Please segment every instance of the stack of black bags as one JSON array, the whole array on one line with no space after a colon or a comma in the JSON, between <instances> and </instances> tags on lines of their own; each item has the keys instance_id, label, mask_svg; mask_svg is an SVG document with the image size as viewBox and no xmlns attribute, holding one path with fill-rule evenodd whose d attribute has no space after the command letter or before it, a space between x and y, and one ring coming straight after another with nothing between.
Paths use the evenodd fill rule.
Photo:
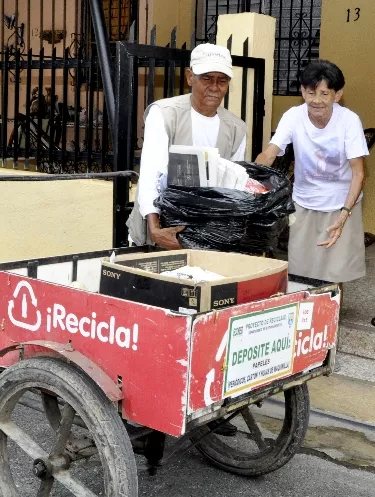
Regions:
<instances>
[{"instance_id":1,"label":"stack of black bags","mask_svg":"<svg viewBox=\"0 0 375 497\"><path fill-rule=\"evenodd\" d=\"M223 188L168 186L154 204L161 209L161 223L162 227L185 226L185 230L178 235L179 243L185 248L272 255L277 247L279 236L288 227L288 216L295 211L291 197L291 185L287 177L277 170L253 163L238 162L241 166L245 167L249 176L258 181L269 190L265 193L254 194L237 190Z\"/></svg>"}]
</instances>

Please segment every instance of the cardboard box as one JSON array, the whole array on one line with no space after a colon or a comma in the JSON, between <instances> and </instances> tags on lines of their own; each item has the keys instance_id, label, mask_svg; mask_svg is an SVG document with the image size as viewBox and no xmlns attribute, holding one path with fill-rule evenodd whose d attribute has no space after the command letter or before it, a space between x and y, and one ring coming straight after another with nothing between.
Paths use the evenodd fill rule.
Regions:
<instances>
[{"instance_id":1,"label":"cardboard box","mask_svg":"<svg viewBox=\"0 0 375 497\"><path fill-rule=\"evenodd\" d=\"M181 312L202 312L210 310L266 298L279 293L285 293L287 285L287 262L278 260L240 254L197 250L178 250L157 252L145 254L136 253L118 256L113 264L107 259L102 260L102 267L99 293ZM190 280L177 279L162 275L161 272L180 268L187 265L199 267L223 275L223 279L215 281L194 283Z\"/></svg>"}]
</instances>

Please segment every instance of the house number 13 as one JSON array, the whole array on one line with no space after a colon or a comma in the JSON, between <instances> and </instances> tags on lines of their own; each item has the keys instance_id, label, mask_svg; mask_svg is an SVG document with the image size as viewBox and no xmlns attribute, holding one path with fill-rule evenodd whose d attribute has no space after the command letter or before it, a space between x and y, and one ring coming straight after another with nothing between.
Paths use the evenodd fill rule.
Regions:
<instances>
[{"instance_id":1,"label":"house number 13","mask_svg":"<svg viewBox=\"0 0 375 497\"><path fill-rule=\"evenodd\" d=\"M360 11L361 9L357 7L357 8L354 9L354 13L355 17L354 17L353 21L357 21L360 17ZM347 22L350 22L351 18L351 10L353 9L347 9Z\"/></svg>"}]
</instances>

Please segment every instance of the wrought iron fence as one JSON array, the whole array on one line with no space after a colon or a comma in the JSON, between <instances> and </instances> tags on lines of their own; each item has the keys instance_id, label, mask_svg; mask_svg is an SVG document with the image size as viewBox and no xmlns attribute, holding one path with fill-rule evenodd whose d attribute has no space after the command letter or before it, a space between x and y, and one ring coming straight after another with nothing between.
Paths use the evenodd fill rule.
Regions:
<instances>
[{"instance_id":1,"label":"wrought iron fence","mask_svg":"<svg viewBox=\"0 0 375 497\"><path fill-rule=\"evenodd\" d=\"M216 38L218 16L222 14L229 14L247 12L254 12L269 15L276 18L275 52L274 79L274 95L299 95L299 77L301 70L310 61L319 56L320 29L321 15L321 0L196 0L196 15L195 20L196 42L199 43L208 41L215 42Z\"/></svg>"},{"instance_id":2,"label":"wrought iron fence","mask_svg":"<svg viewBox=\"0 0 375 497\"><path fill-rule=\"evenodd\" d=\"M4 165L9 157L16 167L22 162L27 169L35 160L37 170L51 173L96 172L113 170L113 147L108 125L109 121L103 92L98 58L71 58L71 48L66 47L63 57L58 57L55 46L51 56L46 55L44 47L35 54L31 48L24 56L19 49L14 52L6 48L0 67L0 73L3 79L0 153ZM127 61L122 73L123 83L117 98L118 119L122 122L125 118L124 136L119 138L120 147L127 146L125 153L120 155L130 168L137 164L143 139L142 115L145 107L156 99L168 97L187 92L184 71L189 62L190 50L186 50L186 42L179 50L176 46L176 30L172 30L170 42L167 47L155 47L156 33L156 27L151 32L150 45L142 45L132 42L125 42L122 46ZM252 157L261 151L264 107L264 60L246 57L248 42L244 43L244 56L233 56L233 65L243 69L241 103L241 118L246 119L247 107L251 104L253 111ZM247 102L248 69L254 69L254 93L253 102ZM225 100L225 107L229 106L229 95ZM125 96L121 94L126 87L128 92ZM231 38L227 47L231 49Z\"/></svg>"},{"instance_id":3,"label":"wrought iron fence","mask_svg":"<svg viewBox=\"0 0 375 497\"><path fill-rule=\"evenodd\" d=\"M3 41L0 64L0 76L2 85L1 106L0 153L3 166L10 158L14 167L27 169L35 162L37 171L66 174L129 170L136 168L143 139L142 117L145 107L158 98L169 97L187 92L185 84L185 68L189 64L190 53L185 44L179 49L176 45L176 29L172 33L168 47L155 47L156 29L152 29L150 45L136 44L136 24L120 33L117 25L117 35L128 41L109 42L110 50L103 50L107 37L101 21L102 12L96 12L94 26L88 18L89 0L64 0L62 16L67 15L69 1L75 5L74 17L76 26L71 26L72 42L68 44L65 36L59 36L54 24L47 35L42 27L44 0L40 0L42 12L37 36L31 41L32 28L30 13L30 0L27 0L26 26L17 15L7 21L16 34L4 42L4 28L0 37ZM233 56L233 65L242 69L241 118L245 117L252 108L252 157L256 156L262 149L264 104L264 59L248 58L248 42L244 42L244 56ZM114 183L114 246L127 245L127 233L125 223L131 207L129 200L129 181L119 176ZM247 85L250 71L253 78L253 102L248 102ZM101 8L99 0L90 0L92 12ZM56 18L56 2L45 4L52 9L52 19ZM112 68L116 69L101 73L100 67ZM108 1L108 8L115 4L120 0ZM64 20L62 31L64 35L68 23ZM230 107L229 96L224 103ZM0 0L0 11L4 4L4 0ZM231 38L227 46L231 49ZM113 71L115 83L111 79ZM111 135L109 127L115 131Z\"/></svg>"},{"instance_id":4,"label":"wrought iron fence","mask_svg":"<svg viewBox=\"0 0 375 497\"><path fill-rule=\"evenodd\" d=\"M4 59L0 64L0 69L3 79L1 130L1 156L4 166L10 157L17 168L21 158L26 169L35 161L37 170L51 173L66 172L107 171L112 169L113 155L111 140L108 130L108 119L103 94L98 89L98 62L96 58L89 60L71 59L67 47L63 58L57 57L55 47L51 57L46 57L43 48L36 56L30 49L25 59L21 59L20 50L16 51L11 58L9 50L5 50ZM70 102L67 92L72 92L74 97ZM72 86L71 72L74 76ZM33 88L33 80L37 84Z\"/></svg>"},{"instance_id":5,"label":"wrought iron fence","mask_svg":"<svg viewBox=\"0 0 375 497\"><path fill-rule=\"evenodd\" d=\"M36 3L32 0L0 0L0 18L5 20L0 26L0 80L2 91L0 103L1 107L0 156L5 166L9 157L15 167L28 168L35 164L38 171L49 172L96 172L113 170L113 148L108 126L108 117L90 9L90 0L40 0ZM102 0L103 14L114 58L116 40L126 40L137 34L130 31L130 26L138 17L138 0Z\"/></svg>"}]
</instances>

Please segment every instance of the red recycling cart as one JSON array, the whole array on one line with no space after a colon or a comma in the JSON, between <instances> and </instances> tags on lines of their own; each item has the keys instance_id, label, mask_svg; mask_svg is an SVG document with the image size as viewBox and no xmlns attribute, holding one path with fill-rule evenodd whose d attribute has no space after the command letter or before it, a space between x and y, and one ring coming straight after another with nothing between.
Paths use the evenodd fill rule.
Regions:
<instances>
[{"instance_id":1,"label":"red recycling cart","mask_svg":"<svg viewBox=\"0 0 375 497\"><path fill-rule=\"evenodd\" d=\"M194 445L209 462L227 471L255 477L275 470L290 460L302 443L307 429L309 410L308 379L333 372L340 302L338 286L290 277L288 293L259 301L191 315L97 294L101 258L109 255L109 251L28 261L0 264L0 364L3 370L0 376L0 434L1 450L0 483L3 496L22 496L20 484L13 475L12 451L15 445L32 469L37 496L48 496L59 484L75 496L135 497L137 493L137 472L134 452L143 454L142 466L152 472L173 458L176 451ZM27 432L31 424L19 422L17 410L34 407L45 418L49 439L43 443ZM96 461L94 476L83 475L80 469L87 460ZM70 287L71 280L83 282L87 290ZM227 436L228 422L233 436ZM120 249L118 253L136 249Z\"/></svg>"}]
</instances>

